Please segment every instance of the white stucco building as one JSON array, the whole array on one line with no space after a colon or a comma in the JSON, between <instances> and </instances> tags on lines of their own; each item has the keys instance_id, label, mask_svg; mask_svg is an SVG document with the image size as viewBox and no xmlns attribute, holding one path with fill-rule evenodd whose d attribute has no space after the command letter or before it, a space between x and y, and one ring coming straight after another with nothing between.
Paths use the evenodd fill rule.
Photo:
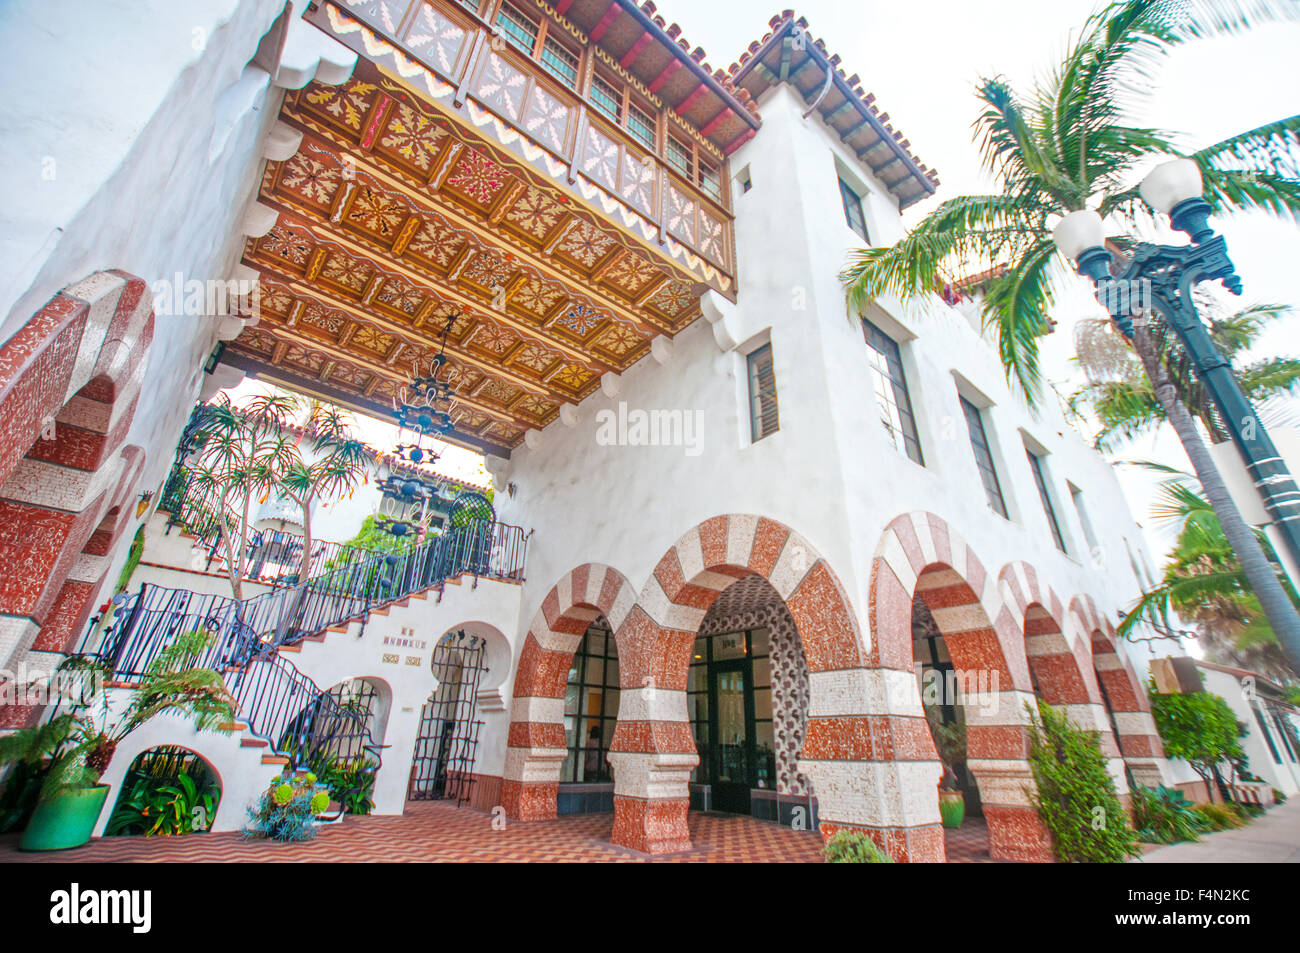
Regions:
<instances>
[{"instance_id":1,"label":"white stucco building","mask_svg":"<svg viewBox=\"0 0 1300 953\"><path fill-rule=\"evenodd\" d=\"M5 164L31 180L8 209L3 333L9 348L37 317L82 321L76 358L41 404L0 403L12 452L0 498L31 527L55 513L59 534L3 609L0 665L67 652L112 587L139 519L138 496L160 488L193 401L248 374L377 415L446 348L455 440L488 453L500 533L464 545L448 576L394 577L392 612L377 595L357 619L333 618L281 645L280 656L322 689L361 678L379 687L370 730L387 745L374 794L380 813L401 813L413 762L429 761L435 646L463 632L481 640L458 723L478 723L458 775L474 779L470 805L528 821L612 807L615 843L654 854L688 847L687 812L704 806L790 822L796 808L813 807L823 833L864 829L900 860L943 859L936 789L942 771L922 703L968 726L962 783L987 823L993 857L1045 860L1049 844L1027 796L1026 703L1038 697L1098 731L1118 787L1172 780L1128 648L1115 640L1113 621L1138 595L1150 557L1110 466L1078 437L1051 396L1032 409L1009 389L995 350L965 311L936 300L847 314L838 275L850 251L903 237L900 207L929 197L938 183L859 85L793 15L778 17L729 72L711 70L648 5L617 1L324 0L317 4L214 0L185 7L14 2L0 12L5 81L44 88L45 101L6 96ZM245 728L262 745L186 734L160 722L132 743L188 745L219 766L231 805L217 826L238 827L245 803L281 764L270 729ZM148 315L147 289L178 274L199 279L261 278L258 316ZM103 444L97 458L39 448L46 414ZM52 37L93 58L94 88L51 55ZM933 671L962 688L928 696ZM105 781L117 784L130 763L124 747ZM157 52L146 60L110 53L125 46ZM113 364L114 341L139 359ZM7 712L9 728L40 713Z\"/></svg>"}]
</instances>

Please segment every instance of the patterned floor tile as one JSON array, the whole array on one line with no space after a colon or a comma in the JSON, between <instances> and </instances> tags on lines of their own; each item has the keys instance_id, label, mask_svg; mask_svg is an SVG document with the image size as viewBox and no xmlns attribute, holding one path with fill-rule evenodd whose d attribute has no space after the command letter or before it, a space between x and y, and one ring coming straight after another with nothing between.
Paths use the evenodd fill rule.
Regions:
<instances>
[{"instance_id":1,"label":"patterned floor tile","mask_svg":"<svg viewBox=\"0 0 1300 953\"><path fill-rule=\"evenodd\" d=\"M202 834L178 838L107 837L72 851L26 854L17 850L17 835L0 836L0 862L364 862L368 861L423 862L760 862L797 863L820 862L821 838L817 833L798 831L737 815L691 812L688 823L694 850L679 854L653 858L609 844L613 814L583 815L536 823L508 822L505 830L492 830L492 815L437 802L410 803L402 816L348 818L342 823L323 827L316 840L296 845L244 839L239 833ZM988 862L986 833L981 822L971 820L957 832L947 832L950 862Z\"/></svg>"}]
</instances>

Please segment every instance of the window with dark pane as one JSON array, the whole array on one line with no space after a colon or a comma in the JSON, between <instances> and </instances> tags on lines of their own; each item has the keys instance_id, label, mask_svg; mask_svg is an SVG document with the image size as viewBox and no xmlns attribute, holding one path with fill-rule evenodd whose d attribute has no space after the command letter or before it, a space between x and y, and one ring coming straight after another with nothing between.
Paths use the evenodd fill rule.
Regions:
<instances>
[{"instance_id":1,"label":"window with dark pane","mask_svg":"<svg viewBox=\"0 0 1300 953\"><path fill-rule=\"evenodd\" d=\"M548 35L544 41L541 60L548 70L570 88L576 88L579 62L578 54L573 53L557 40Z\"/></svg>"},{"instance_id":2,"label":"window with dark pane","mask_svg":"<svg viewBox=\"0 0 1300 953\"><path fill-rule=\"evenodd\" d=\"M772 357L771 344L766 344L752 352L748 357L748 372L751 419L751 438L755 443L779 429L777 397Z\"/></svg>"},{"instance_id":3,"label":"window with dark pane","mask_svg":"<svg viewBox=\"0 0 1300 953\"><path fill-rule=\"evenodd\" d=\"M863 318L863 326L872 374L873 389L882 424L895 447L916 463L924 465L898 344L872 323Z\"/></svg>"},{"instance_id":4,"label":"window with dark pane","mask_svg":"<svg viewBox=\"0 0 1300 953\"><path fill-rule=\"evenodd\" d=\"M721 201L721 177L718 169L701 162L698 181L701 188L704 192L716 200Z\"/></svg>"},{"instance_id":5,"label":"window with dark pane","mask_svg":"<svg viewBox=\"0 0 1300 953\"><path fill-rule=\"evenodd\" d=\"M1058 549L1065 553L1066 548L1048 488L1042 458L1026 448L1026 452L1054 542Z\"/></svg>"},{"instance_id":6,"label":"window with dark pane","mask_svg":"<svg viewBox=\"0 0 1300 953\"><path fill-rule=\"evenodd\" d=\"M1272 757L1273 761L1279 765L1283 763L1271 734L1262 714L1258 707L1252 704L1251 707L1252 713L1263 738L1266 743Z\"/></svg>"},{"instance_id":7,"label":"window with dark pane","mask_svg":"<svg viewBox=\"0 0 1300 953\"><path fill-rule=\"evenodd\" d=\"M507 39L531 57L538 33L538 24L521 12L508 4L503 4L496 18L496 24Z\"/></svg>"},{"instance_id":8,"label":"window with dark pane","mask_svg":"<svg viewBox=\"0 0 1300 953\"><path fill-rule=\"evenodd\" d=\"M561 782L608 782L611 777L606 757L617 720L619 693L618 661L614 637L606 621L602 617L589 626L571 664L565 696L564 719L567 754L562 768Z\"/></svg>"},{"instance_id":9,"label":"window with dark pane","mask_svg":"<svg viewBox=\"0 0 1300 953\"><path fill-rule=\"evenodd\" d=\"M667 140L665 157L669 164L683 175L689 178L691 174L691 150L670 135Z\"/></svg>"},{"instance_id":10,"label":"window with dark pane","mask_svg":"<svg viewBox=\"0 0 1300 953\"><path fill-rule=\"evenodd\" d=\"M870 244L861 198L853 187L840 178L839 184L846 221L850 228L862 238L864 242Z\"/></svg>"},{"instance_id":11,"label":"window with dark pane","mask_svg":"<svg viewBox=\"0 0 1300 953\"><path fill-rule=\"evenodd\" d=\"M610 120L617 124L621 122L621 92L613 85L598 75L593 74L588 96L593 105Z\"/></svg>"},{"instance_id":12,"label":"window with dark pane","mask_svg":"<svg viewBox=\"0 0 1300 953\"><path fill-rule=\"evenodd\" d=\"M966 398L958 396L969 429L971 444L990 508L1005 518L1008 514L991 452L990 446L980 410Z\"/></svg>"},{"instance_id":13,"label":"window with dark pane","mask_svg":"<svg viewBox=\"0 0 1300 953\"><path fill-rule=\"evenodd\" d=\"M648 149L654 152L656 136L654 119L634 105L629 105L626 127L633 137Z\"/></svg>"},{"instance_id":14,"label":"window with dark pane","mask_svg":"<svg viewBox=\"0 0 1300 953\"><path fill-rule=\"evenodd\" d=\"M697 637L694 644L687 682L688 716L700 760L690 777L692 781L707 783L714 781L713 738L710 666L715 663L748 658L752 665L753 731L754 745L751 774L752 782L757 788L774 788L776 784L776 761L771 674L770 635L766 627Z\"/></svg>"}]
</instances>

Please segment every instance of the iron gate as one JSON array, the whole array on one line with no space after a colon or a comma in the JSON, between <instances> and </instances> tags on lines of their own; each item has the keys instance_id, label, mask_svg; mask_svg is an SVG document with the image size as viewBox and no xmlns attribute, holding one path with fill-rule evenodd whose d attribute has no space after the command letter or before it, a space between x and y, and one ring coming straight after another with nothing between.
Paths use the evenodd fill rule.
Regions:
<instances>
[{"instance_id":1,"label":"iron gate","mask_svg":"<svg viewBox=\"0 0 1300 953\"><path fill-rule=\"evenodd\" d=\"M416 800L454 799L458 806L469 802L472 793L475 752L482 721L475 718L476 697L480 678L486 668L484 661L485 640L462 631L447 633L434 648L431 664L438 686L424 706L415 748L408 798Z\"/></svg>"}]
</instances>

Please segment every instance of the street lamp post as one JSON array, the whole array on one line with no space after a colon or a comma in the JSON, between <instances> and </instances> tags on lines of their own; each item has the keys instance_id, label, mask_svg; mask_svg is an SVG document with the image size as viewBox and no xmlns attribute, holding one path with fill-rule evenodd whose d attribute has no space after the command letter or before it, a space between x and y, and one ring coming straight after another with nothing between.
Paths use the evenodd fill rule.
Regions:
<instances>
[{"instance_id":1,"label":"street lamp post","mask_svg":"<svg viewBox=\"0 0 1300 953\"><path fill-rule=\"evenodd\" d=\"M1107 308L1117 328L1129 339L1134 336L1134 310L1158 314L1177 336L1192 361L1232 441L1247 468L1293 565L1300 564L1300 490L1231 370L1231 366L1215 346L1196 309L1191 291L1201 282L1220 280L1233 295L1241 293L1241 281L1228 254L1225 238L1208 226L1210 207L1202 197L1202 181L1198 167L1191 159L1177 159L1155 168L1139 187L1143 198L1157 211L1169 214L1172 226L1190 235L1191 243L1180 247L1141 243L1120 275L1111 274L1112 255L1105 247L1102 219L1094 211L1076 211L1063 218L1053 234L1058 247L1096 287L1098 300Z\"/></svg>"}]
</instances>

